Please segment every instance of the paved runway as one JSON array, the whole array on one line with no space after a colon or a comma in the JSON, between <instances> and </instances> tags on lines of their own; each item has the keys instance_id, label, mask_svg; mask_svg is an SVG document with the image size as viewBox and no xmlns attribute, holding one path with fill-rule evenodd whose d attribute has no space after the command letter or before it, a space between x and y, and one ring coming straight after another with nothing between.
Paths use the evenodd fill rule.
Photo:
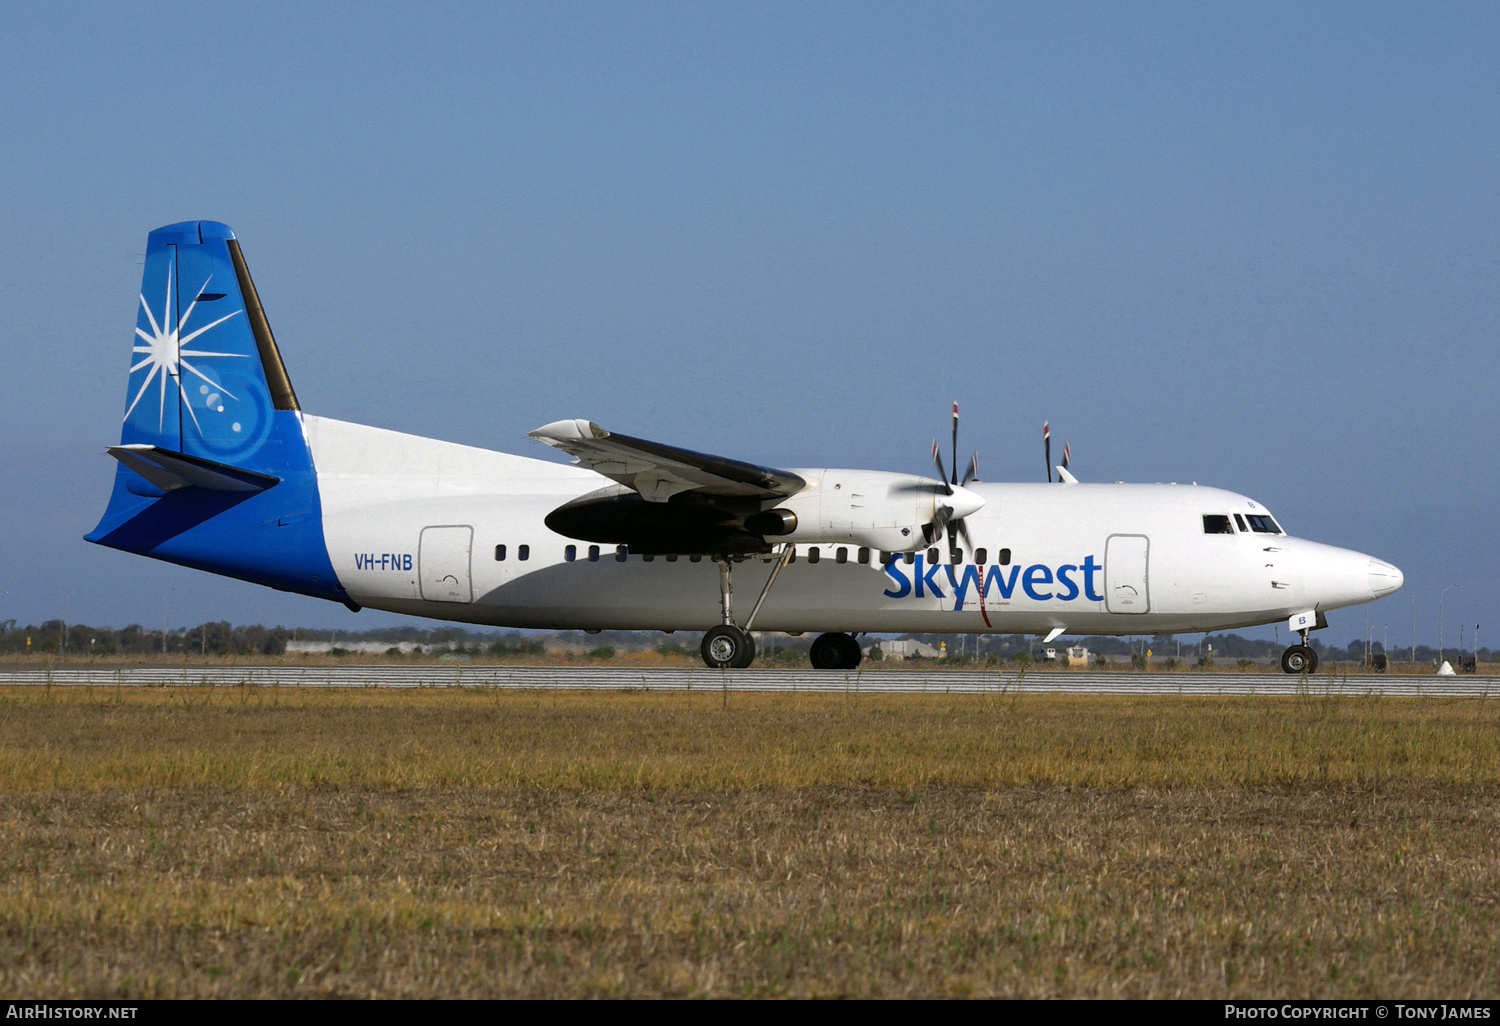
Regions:
<instances>
[{"instance_id":1,"label":"paved runway","mask_svg":"<svg viewBox=\"0 0 1500 1026\"><path fill-rule=\"evenodd\" d=\"M815 671L811 669L753 669L720 671L704 668L528 667L437 664L409 666L358 665L327 667L271 666L214 667L44 668L0 671L0 685L111 686L175 686L440 687L488 687L513 689L714 690L785 692L948 693L1080 693L1225 695L1324 694L1500 698L1500 676L1452 677L1321 673L1305 679L1278 673L1171 673L1039 671L1035 672L880 668L857 671Z\"/></svg>"}]
</instances>

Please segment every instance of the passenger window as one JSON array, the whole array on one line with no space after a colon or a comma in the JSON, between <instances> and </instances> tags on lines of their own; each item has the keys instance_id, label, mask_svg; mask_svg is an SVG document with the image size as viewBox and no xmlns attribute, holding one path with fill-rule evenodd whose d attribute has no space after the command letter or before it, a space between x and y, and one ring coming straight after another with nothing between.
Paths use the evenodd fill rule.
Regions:
<instances>
[{"instance_id":1,"label":"passenger window","mask_svg":"<svg viewBox=\"0 0 1500 1026\"><path fill-rule=\"evenodd\" d=\"M618 562L625 562L628 555L628 547L625 545L618 545L615 554L615 560Z\"/></svg>"},{"instance_id":2,"label":"passenger window","mask_svg":"<svg viewBox=\"0 0 1500 1026\"><path fill-rule=\"evenodd\" d=\"M861 547L858 549L857 558L858 562L862 565L868 565L870 557L870 549L867 547Z\"/></svg>"},{"instance_id":3,"label":"passenger window","mask_svg":"<svg viewBox=\"0 0 1500 1026\"><path fill-rule=\"evenodd\" d=\"M1249 529L1243 516L1243 515L1236 513L1234 516L1236 522L1241 533L1249 533Z\"/></svg>"},{"instance_id":4,"label":"passenger window","mask_svg":"<svg viewBox=\"0 0 1500 1026\"><path fill-rule=\"evenodd\" d=\"M703 558L701 554L690 554L689 558L690 562L695 563L699 563Z\"/></svg>"},{"instance_id":5,"label":"passenger window","mask_svg":"<svg viewBox=\"0 0 1500 1026\"><path fill-rule=\"evenodd\" d=\"M1283 533L1274 520L1269 515L1258 515L1252 514L1247 516L1252 531L1257 533L1278 534Z\"/></svg>"},{"instance_id":6,"label":"passenger window","mask_svg":"<svg viewBox=\"0 0 1500 1026\"><path fill-rule=\"evenodd\" d=\"M529 545L523 544L518 546L518 559L522 561L528 560L530 550Z\"/></svg>"},{"instance_id":7,"label":"passenger window","mask_svg":"<svg viewBox=\"0 0 1500 1026\"><path fill-rule=\"evenodd\" d=\"M962 551L957 548L952 548L949 553L951 565L961 565L964 561L964 556Z\"/></svg>"},{"instance_id":8,"label":"passenger window","mask_svg":"<svg viewBox=\"0 0 1500 1026\"><path fill-rule=\"evenodd\" d=\"M836 548L836 563L843 564L847 562L848 552L847 547L841 547Z\"/></svg>"},{"instance_id":9,"label":"passenger window","mask_svg":"<svg viewBox=\"0 0 1500 1026\"><path fill-rule=\"evenodd\" d=\"M678 561L679 556L675 554L671 554L665 556L666 561L670 563Z\"/></svg>"},{"instance_id":10,"label":"passenger window","mask_svg":"<svg viewBox=\"0 0 1500 1026\"><path fill-rule=\"evenodd\" d=\"M588 559L591 561L598 561L600 558L600 547L597 545L590 545L588 551Z\"/></svg>"},{"instance_id":11,"label":"passenger window","mask_svg":"<svg viewBox=\"0 0 1500 1026\"><path fill-rule=\"evenodd\" d=\"M975 550L974 557L976 563L982 565L988 562L987 555L988 557L987 549L983 548L979 548Z\"/></svg>"},{"instance_id":12,"label":"passenger window","mask_svg":"<svg viewBox=\"0 0 1500 1026\"><path fill-rule=\"evenodd\" d=\"M570 544L566 546L564 552L565 560L571 562L576 560L577 550L575 545Z\"/></svg>"},{"instance_id":13,"label":"passenger window","mask_svg":"<svg viewBox=\"0 0 1500 1026\"><path fill-rule=\"evenodd\" d=\"M939 555L937 547L931 547L927 552L927 563L930 565L939 563Z\"/></svg>"},{"instance_id":14,"label":"passenger window","mask_svg":"<svg viewBox=\"0 0 1500 1026\"><path fill-rule=\"evenodd\" d=\"M999 553L999 565L1009 565L1011 562L1011 550L1008 548L1002 548Z\"/></svg>"},{"instance_id":15,"label":"passenger window","mask_svg":"<svg viewBox=\"0 0 1500 1026\"><path fill-rule=\"evenodd\" d=\"M820 560L820 548L815 546L809 548L807 556L809 563L818 563Z\"/></svg>"},{"instance_id":16,"label":"passenger window","mask_svg":"<svg viewBox=\"0 0 1500 1026\"><path fill-rule=\"evenodd\" d=\"M1230 521L1229 516L1220 514L1204 514L1202 518L1204 534L1235 534L1234 529Z\"/></svg>"},{"instance_id":17,"label":"passenger window","mask_svg":"<svg viewBox=\"0 0 1500 1026\"><path fill-rule=\"evenodd\" d=\"M655 557L654 554L644 554L642 557L643 561L648 562L653 562Z\"/></svg>"},{"instance_id":18,"label":"passenger window","mask_svg":"<svg viewBox=\"0 0 1500 1026\"><path fill-rule=\"evenodd\" d=\"M494 557L496 561L504 561L506 558L506 545L500 544L495 546Z\"/></svg>"},{"instance_id":19,"label":"passenger window","mask_svg":"<svg viewBox=\"0 0 1500 1026\"><path fill-rule=\"evenodd\" d=\"M914 562L915 554L911 552L903 553L903 560L906 565L912 565Z\"/></svg>"}]
</instances>

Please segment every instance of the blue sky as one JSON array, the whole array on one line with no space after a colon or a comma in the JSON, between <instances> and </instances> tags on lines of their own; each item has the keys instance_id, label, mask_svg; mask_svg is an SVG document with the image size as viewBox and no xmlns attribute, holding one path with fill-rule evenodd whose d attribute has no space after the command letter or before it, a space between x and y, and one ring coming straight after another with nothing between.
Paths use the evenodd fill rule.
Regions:
<instances>
[{"instance_id":1,"label":"blue sky","mask_svg":"<svg viewBox=\"0 0 1500 1026\"><path fill-rule=\"evenodd\" d=\"M1334 614L1330 643L1361 634L1365 612L1409 640L1414 595L1419 639L1435 642L1438 591L1449 584L1444 621L1493 624L1480 642L1500 641L1495 529L1500 240L1500 8L1492 4L193 4L15 5L1 40L0 300L12 369L0 382L0 618L185 624L208 619L353 627L389 620L115 553L80 541L104 507L118 430L145 236L156 225L200 216L237 229L305 410L550 459L524 432L560 417L584 416L630 433L779 466L849 465L921 472L953 398L986 480L1040 477L1039 424L1049 418L1084 479L1209 482L1258 497L1296 534L1373 553L1404 568L1408 589L1367 608Z\"/></svg>"}]
</instances>

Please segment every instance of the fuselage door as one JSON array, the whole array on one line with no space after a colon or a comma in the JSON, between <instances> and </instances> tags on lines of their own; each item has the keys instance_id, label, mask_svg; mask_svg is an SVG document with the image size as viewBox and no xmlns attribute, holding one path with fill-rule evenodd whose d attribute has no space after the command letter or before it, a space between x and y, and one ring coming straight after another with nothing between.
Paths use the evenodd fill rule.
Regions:
<instances>
[{"instance_id":1,"label":"fuselage door","mask_svg":"<svg viewBox=\"0 0 1500 1026\"><path fill-rule=\"evenodd\" d=\"M1142 535L1111 535L1107 541L1104 572L1106 605L1108 612L1124 614L1146 614L1150 608L1148 584L1149 539Z\"/></svg>"},{"instance_id":2,"label":"fuselage door","mask_svg":"<svg viewBox=\"0 0 1500 1026\"><path fill-rule=\"evenodd\" d=\"M472 526L434 526L424 528L420 536L419 563L421 595L424 600L431 601L468 603L472 601L472 591L470 569L472 539Z\"/></svg>"}]
</instances>

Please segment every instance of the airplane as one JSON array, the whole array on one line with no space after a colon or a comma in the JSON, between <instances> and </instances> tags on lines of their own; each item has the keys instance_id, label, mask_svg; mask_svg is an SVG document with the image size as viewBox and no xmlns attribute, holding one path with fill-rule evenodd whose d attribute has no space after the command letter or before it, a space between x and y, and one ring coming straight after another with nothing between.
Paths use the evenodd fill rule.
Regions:
<instances>
[{"instance_id":1,"label":"airplane","mask_svg":"<svg viewBox=\"0 0 1500 1026\"><path fill-rule=\"evenodd\" d=\"M1081 484L1064 463L1049 482L978 482L976 456L959 479L955 406L952 475L933 444L936 477L867 469L766 467L617 433L586 419L561 419L529 434L574 458L571 464L504 453L303 413L234 232L221 222L188 220L149 233L120 442L106 450L117 462L110 501L89 542L295 593L401 614L523 629L703 631L701 655L710 667L747 667L756 658L755 630L817 635L808 654L816 669L851 669L862 661L859 634L890 632L971 633L1149 635L1223 630L1283 622L1301 639L1280 657L1287 673L1313 673L1318 661L1307 632L1325 626L1327 611L1372 601L1402 587L1402 571L1372 556L1291 536L1258 501L1230 491L1197 485Z\"/></svg>"}]
</instances>

